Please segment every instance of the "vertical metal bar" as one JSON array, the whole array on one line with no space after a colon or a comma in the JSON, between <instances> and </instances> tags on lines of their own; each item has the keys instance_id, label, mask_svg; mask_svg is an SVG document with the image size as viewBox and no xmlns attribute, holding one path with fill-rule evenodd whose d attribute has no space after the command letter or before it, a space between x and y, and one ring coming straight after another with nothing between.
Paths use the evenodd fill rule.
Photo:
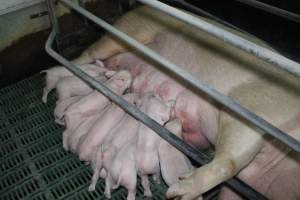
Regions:
<instances>
[{"instance_id":1,"label":"vertical metal bar","mask_svg":"<svg viewBox=\"0 0 300 200\"><path fill-rule=\"evenodd\" d=\"M59 27L55 12L55 6L54 1L56 0L46 0L46 4L47 6L49 19L52 29L54 29L58 35L60 32ZM60 47L58 39L56 37L55 42L56 46L59 52L61 52L60 49Z\"/></svg>"},{"instance_id":2,"label":"vertical metal bar","mask_svg":"<svg viewBox=\"0 0 300 200\"><path fill-rule=\"evenodd\" d=\"M223 41L243 50L254 55L259 58L274 65L283 70L299 78L300 78L300 64L270 50L260 46L254 43L236 35L211 24L191 15L172 7L162 3L156 0L136 0L138 1L159 10L172 16L206 32Z\"/></svg>"},{"instance_id":3,"label":"vertical metal bar","mask_svg":"<svg viewBox=\"0 0 300 200\"><path fill-rule=\"evenodd\" d=\"M67 60L55 52L51 47L56 34L53 29L46 43L46 50L52 57L58 61L75 75L92 87L106 96L116 104L122 108L128 113L154 131L162 138L167 141L186 155L201 165L208 163L210 159L207 155L196 149L187 144L178 137L170 132L162 126L155 121L122 98L113 92L104 85L95 79L84 72L78 67ZM237 178L233 178L225 182L225 184L240 194L244 197L248 199L259 200L263 200L268 199Z\"/></svg>"}]
</instances>

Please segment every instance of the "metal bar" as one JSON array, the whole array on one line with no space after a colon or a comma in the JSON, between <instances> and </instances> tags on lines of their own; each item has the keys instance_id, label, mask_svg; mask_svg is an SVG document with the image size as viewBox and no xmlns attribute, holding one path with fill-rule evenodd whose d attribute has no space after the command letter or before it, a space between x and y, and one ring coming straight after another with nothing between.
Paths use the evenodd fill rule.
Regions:
<instances>
[{"instance_id":1,"label":"metal bar","mask_svg":"<svg viewBox=\"0 0 300 200\"><path fill-rule=\"evenodd\" d=\"M60 33L59 32L58 22L55 14L55 9L54 0L46 0L47 9L48 9L49 20L51 24L52 28L54 28L56 31L56 33Z\"/></svg>"},{"instance_id":2,"label":"metal bar","mask_svg":"<svg viewBox=\"0 0 300 200\"><path fill-rule=\"evenodd\" d=\"M58 21L56 17L55 11L55 7L54 0L46 0L46 2L48 13L49 20L51 25L52 29L55 29L56 33L58 34L60 30L59 29ZM60 49L60 45L58 40L56 37L55 42L56 46L59 52L61 52Z\"/></svg>"},{"instance_id":3,"label":"metal bar","mask_svg":"<svg viewBox=\"0 0 300 200\"><path fill-rule=\"evenodd\" d=\"M202 15L208 18L212 19L221 24L229 27L233 29L243 33L246 34L253 36L251 37L255 37L255 36L241 29L226 21L225 21L218 17L208 12L193 5L189 3L184 0L164 0L164 2L170 3L174 3L177 5L183 6L184 8L189 10L193 13L199 15L201 14Z\"/></svg>"},{"instance_id":4,"label":"metal bar","mask_svg":"<svg viewBox=\"0 0 300 200\"><path fill-rule=\"evenodd\" d=\"M104 85L93 78L84 72L79 68L55 52L51 47L56 34L55 30L53 29L47 41L45 46L46 50L52 57L58 61L75 75L92 87L106 96L116 104L124 109L128 113L135 118L157 133L160 137L167 141L179 150L199 164L203 165L209 162L210 158L205 154L198 150L187 144L178 137L170 132L162 126L155 121L122 98L113 92ZM259 200L263 200L268 199L237 178L233 178L223 183L225 184L234 190L239 194L248 199Z\"/></svg>"},{"instance_id":5,"label":"metal bar","mask_svg":"<svg viewBox=\"0 0 300 200\"><path fill-rule=\"evenodd\" d=\"M138 1L159 10L187 23L208 33L223 41L254 55L259 58L274 65L287 72L299 78L300 78L300 64L285 57L279 54L258 45L245 39L211 24L177 9L160 2L156 0L136 0Z\"/></svg>"},{"instance_id":6,"label":"metal bar","mask_svg":"<svg viewBox=\"0 0 300 200\"><path fill-rule=\"evenodd\" d=\"M252 7L262 10L275 15L288 19L295 22L300 23L300 15L291 12L265 3L254 0L234 0L240 3L245 4Z\"/></svg>"},{"instance_id":7,"label":"metal bar","mask_svg":"<svg viewBox=\"0 0 300 200\"><path fill-rule=\"evenodd\" d=\"M221 104L240 116L243 119L245 119L250 122L261 130L261 131L273 136L287 145L300 154L300 143L296 140L290 136L283 132L255 114L251 112L234 101L226 96L220 93L206 84L195 78L191 75L181 68L175 65L159 55L147 47L141 44L135 40L124 33L121 32L111 25L100 19L94 15L67 0L60 0L65 4L88 18L105 29L106 30L132 47L136 49L146 55L150 58L174 73L181 78L194 87L208 95Z\"/></svg>"},{"instance_id":8,"label":"metal bar","mask_svg":"<svg viewBox=\"0 0 300 200\"><path fill-rule=\"evenodd\" d=\"M193 5L189 3L184 0L164 0L164 2L171 3L175 3L176 5L183 6L184 8L197 15L201 15L213 20L223 25L231 28L245 34L250 36L253 38L259 39L259 38L252 34L222 19L208 12ZM271 45L267 43L269 42L264 41L264 42L270 46ZM274 50L274 47L273 48Z\"/></svg>"}]
</instances>

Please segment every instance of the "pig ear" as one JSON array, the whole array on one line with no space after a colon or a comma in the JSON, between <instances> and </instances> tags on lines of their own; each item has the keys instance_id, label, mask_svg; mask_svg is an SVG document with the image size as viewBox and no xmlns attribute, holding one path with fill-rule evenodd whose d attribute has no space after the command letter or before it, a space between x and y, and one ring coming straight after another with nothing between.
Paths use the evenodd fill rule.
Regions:
<instances>
[{"instance_id":1,"label":"pig ear","mask_svg":"<svg viewBox=\"0 0 300 200\"><path fill-rule=\"evenodd\" d=\"M166 128L170 131L175 135L182 139L182 125L179 119L177 118L175 118L171 120L165 125L165 129Z\"/></svg>"},{"instance_id":2,"label":"pig ear","mask_svg":"<svg viewBox=\"0 0 300 200\"><path fill-rule=\"evenodd\" d=\"M100 67L104 67L104 65L102 61L98 60L96 60L95 64Z\"/></svg>"},{"instance_id":3,"label":"pig ear","mask_svg":"<svg viewBox=\"0 0 300 200\"><path fill-rule=\"evenodd\" d=\"M116 74L117 71L114 71L110 70L106 72L104 73L106 74L104 74L106 78L110 79L108 78L110 78L115 74Z\"/></svg>"},{"instance_id":4,"label":"pig ear","mask_svg":"<svg viewBox=\"0 0 300 200\"><path fill-rule=\"evenodd\" d=\"M161 170L162 177L169 186L179 181L179 177L193 169L193 167L187 157L179 151L174 147L169 144L165 141L163 141L159 144L158 151L159 159Z\"/></svg>"}]
</instances>

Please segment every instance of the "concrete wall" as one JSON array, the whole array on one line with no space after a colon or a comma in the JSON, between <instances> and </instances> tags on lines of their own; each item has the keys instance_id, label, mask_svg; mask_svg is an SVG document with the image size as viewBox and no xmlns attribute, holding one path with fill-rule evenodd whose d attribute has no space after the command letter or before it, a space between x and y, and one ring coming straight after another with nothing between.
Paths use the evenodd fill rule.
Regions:
<instances>
[{"instance_id":1,"label":"concrete wall","mask_svg":"<svg viewBox=\"0 0 300 200\"><path fill-rule=\"evenodd\" d=\"M49 24L48 15L45 15L47 9L46 5L45 0L0 0L0 51L4 49L5 47L9 46L14 42L26 35L30 34L49 28ZM57 4L56 15L60 16L70 11L69 9L59 4L58 6ZM38 14L42 14L43 16L37 17ZM74 2L78 2L78 0L73 0Z\"/></svg>"}]
</instances>

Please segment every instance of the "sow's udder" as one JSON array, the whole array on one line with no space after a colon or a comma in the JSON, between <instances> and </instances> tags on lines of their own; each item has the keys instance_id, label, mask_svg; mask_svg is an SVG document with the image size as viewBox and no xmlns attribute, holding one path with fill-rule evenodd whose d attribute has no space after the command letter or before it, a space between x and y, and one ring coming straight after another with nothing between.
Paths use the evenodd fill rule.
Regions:
<instances>
[{"instance_id":1,"label":"sow's udder","mask_svg":"<svg viewBox=\"0 0 300 200\"><path fill-rule=\"evenodd\" d=\"M128 52L126 53L122 53L111 57L105 61L105 64L108 69L115 70L126 69L133 75L133 81L130 90L136 93L144 94L148 92L154 92L160 95L161 98L166 102L172 101L177 102L171 113L171 118L179 118L183 127L183 139L190 144L199 148L207 148L210 142L215 139L216 131L216 125L206 124L209 121L216 121L214 120L204 120L200 118L201 112L199 113L197 108L199 101L198 97L194 95L181 85L164 73L160 71L147 62L133 53ZM212 112L208 109L204 109L205 114ZM204 125L200 126L200 123Z\"/></svg>"}]
</instances>

